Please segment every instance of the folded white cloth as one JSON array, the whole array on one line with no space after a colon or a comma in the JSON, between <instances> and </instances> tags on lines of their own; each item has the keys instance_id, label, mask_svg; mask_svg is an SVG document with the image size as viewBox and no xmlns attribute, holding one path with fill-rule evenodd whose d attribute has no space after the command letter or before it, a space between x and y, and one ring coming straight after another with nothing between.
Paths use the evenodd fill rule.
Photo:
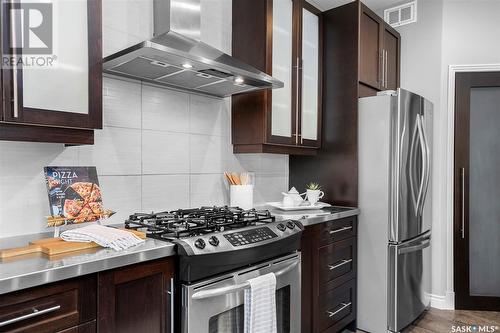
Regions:
<instances>
[{"instance_id":1,"label":"folded white cloth","mask_svg":"<svg viewBox=\"0 0 500 333\"><path fill-rule=\"evenodd\" d=\"M245 323L244 328L244 333L277 333L276 307L276 301L275 297L276 291L276 277L274 273L269 273L249 280L250 288L245 289L244 302Z\"/></svg>"},{"instance_id":2,"label":"folded white cloth","mask_svg":"<svg viewBox=\"0 0 500 333\"><path fill-rule=\"evenodd\" d=\"M62 232L60 236L62 240L74 242L94 242L104 247L108 247L118 251L143 243L145 240L132 233L127 231L95 224L79 228L69 230Z\"/></svg>"}]
</instances>

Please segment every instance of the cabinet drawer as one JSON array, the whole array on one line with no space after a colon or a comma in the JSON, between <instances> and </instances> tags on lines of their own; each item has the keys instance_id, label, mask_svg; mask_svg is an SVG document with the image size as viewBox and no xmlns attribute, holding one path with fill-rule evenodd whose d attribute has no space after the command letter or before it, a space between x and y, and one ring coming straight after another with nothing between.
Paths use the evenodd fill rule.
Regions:
<instances>
[{"instance_id":1,"label":"cabinet drawer","mask_svg":"<svg viewBox=\"0 0 500 333\"><path fill-rule=\"evenodd\" d=\"M356 309L356 280L350 280L350 281L320 296L318 319L320 332L337 332L355 319Z\"/></svg>"},{"instance_id":2,"label":"cabinet drawer","mask_svg":"<svg viewBox=\"0 0 500 333\"><path fill-rule=\"evenodd\" d=\"M81 322L94 319L96 310L95 277L60 282L45 286L33 288L0 296L0 332L53 332L77 325Z\"/></svg>"},{"instance_id":3,"label":"cabinet drawer","mask_svg":"<svg viewBox=\"0 0 500 333\"><path fill-rule=\"evenodd\" d=\"M324 290L328 290L338 286L346 282L351 279L355 278L357 262L356 257L356 238L350 238L321 247L318 252L319 272L319 285L320 293Z\"/></svg>"},{"instance_id":4,"label":"cabinet drawer","mask_svg":"<svg viewBox=\"0 0 500 333\"><path fill-rule=\"evenodd\" d=\"M321 231L320 240L321 245L330 244L334 242L355 236L357 233L357 217L355 216L345 218L336 220L329 222L323 223L323 230Z\"/></svg>"}]
</instances>

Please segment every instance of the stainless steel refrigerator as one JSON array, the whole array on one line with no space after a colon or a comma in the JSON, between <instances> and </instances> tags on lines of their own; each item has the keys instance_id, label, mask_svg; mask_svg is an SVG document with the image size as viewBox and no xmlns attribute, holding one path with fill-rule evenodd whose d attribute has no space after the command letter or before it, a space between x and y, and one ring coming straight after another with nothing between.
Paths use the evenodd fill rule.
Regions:
<instances>
[{"instance_id":1,"label":"stainless steel refrigerator","mask_svg":"<svg viewBox=\"0 0 500 333\"><path fill-rule=\"evenodd\" d=\"M431 277L430 253L432 212L431 201L432 133L433 104L423 97L402 89L392 92L382 92L380 96L360 98L358 119L359 125L358 140L359 150L359 206L360 210L358 248L358 309L357 324L359 329L375 333L391 331L398 332L410 324L430 305Z\"/></svg>"}]
</instances>

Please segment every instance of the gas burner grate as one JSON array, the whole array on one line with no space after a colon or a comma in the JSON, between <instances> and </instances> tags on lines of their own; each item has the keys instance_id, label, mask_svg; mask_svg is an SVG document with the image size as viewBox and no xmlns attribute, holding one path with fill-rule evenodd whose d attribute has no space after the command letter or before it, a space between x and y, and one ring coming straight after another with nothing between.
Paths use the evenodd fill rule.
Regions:
<instances>
[{"instance_id":1,"label":"gas burner grate","mask_svg":"<svg viewBox=\"0 0 500 333\"><path fill-rule=\"evenodd\" d=\"M248 210L244 210L238 207L218 206L207 206L193 209L181 209L148 214L138 213L131 215L125 222L126 228L138 229L146 232L148 237L167 239L172 239L203 235L205 234L223 231L228 228L235 229L253 225L260 223L266 223L276 221L269 211L252 209Z\"/></svg>"}]
</instances>

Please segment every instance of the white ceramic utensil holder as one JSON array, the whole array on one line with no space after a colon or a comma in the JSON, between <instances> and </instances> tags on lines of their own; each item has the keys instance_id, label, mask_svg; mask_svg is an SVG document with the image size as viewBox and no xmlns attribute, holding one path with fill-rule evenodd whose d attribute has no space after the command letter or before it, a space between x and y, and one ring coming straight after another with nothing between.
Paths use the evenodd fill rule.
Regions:
<instances>
[{"instance_id":1,"label":"white ceramic utensil holder","mask_svg":"<svg viewBox=\"0 0 500 333\"><path fill-rule=\"evenodd\" d=\"M230 207L239 207L246 210L253 208L253 191L254 185L230 185Z\"/></svg>"}]
</instances>

